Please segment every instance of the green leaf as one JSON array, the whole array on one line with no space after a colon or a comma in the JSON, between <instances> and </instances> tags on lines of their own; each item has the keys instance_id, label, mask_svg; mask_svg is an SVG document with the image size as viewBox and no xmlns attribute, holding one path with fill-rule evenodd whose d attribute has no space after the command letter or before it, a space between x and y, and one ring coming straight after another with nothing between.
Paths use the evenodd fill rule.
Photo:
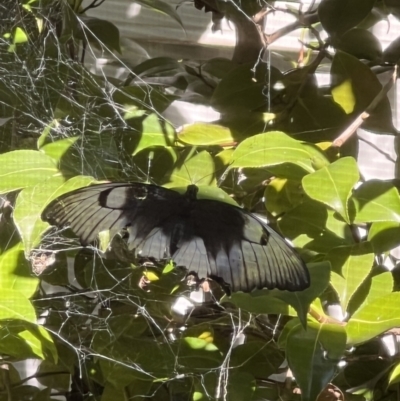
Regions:
<instances>
[{"instance_id":1,"label":"green leaf","mask_svg":"<svg viewBox=\"0 0 400 401\"><path fill-rule=\"evenodd\" d=\"M300 320L305 327L306 323L306 319L310 304L317 297L326 289L329 283L331 267L329 262L322 262L312 263L306 264L310 274L310 287L303 291L295 292L272 290L271 294L282 300L293 307L296 311Z\"/></svg>"},{"instance_id":2,"label":"green leaf","mask_svg":"<svg viewBox=\"0 0 400 401\"><path fill-rule=\"evenodd\" d=\"M388 385L391 385L400 382L400 363L398 363L393 369L390 374L389 379Z\"/></svg>"},{"instance_id":3,"label":"green leaf","mask_svg":"<svg viewBox=\"0 0 400 401\"><path fill-rule=\"evenodd\" d=\"M400 197L397 189L391 183L377 180L370 180L361 185L355 192L352 198L354 201L356 208L356 212L355 223L374 222L383 221L400 222Z\"/></svg>"},{"instance_id":4,"label":"green leaf","mask_svg":"<svg viewBox=\"0 0 400 401\"><path fill-rule=\"evenodd\" d=\"M289 365L301 389L302 396L302 400L307 401L313 401L317 399L319 394L333 378L337 369L337 364L345 351L346 341L346 332L342 326L330 324L321 324L310 322L306 330L299 324L293 327L289 333L286 340L287 344L286 351Z\"/></svg>"},{"instance_id":5,"label":"green leaf","mask_svg":"<svg viewBox=\"0 0 400 401\"><path fill-rule=\"evenodd\" d=\"M39 149L56 162L59 163L62 157L75 143L79 138L78 136L74 137L70 137L53 142L45 144Z\"/></svg>"},{"instance_id":6,"label":"green leaf","mask_svg":"<svg viewBox=\"0 0 400 401\"><path fill-rule=\"evenodd\" d=\"M387 289L380 289L383 290L383 296L379 297L374 296L371 301L368 296L363 306L357 311L356 311L347 324L346 329L349 345L354 345L365 342L392 328L400 326L400 293L398 292L387 294Z\"/></svg>"},{"instance_id":7,"label":"green leaf","mask_svg":"<svg viewBox=\"0 0 400 401\"><path fill-rule=\"evenodd\" d=\"M59 174L59 172L51 158L38 151L26 150L17 150L9 152L0 155L0 163L1 167L0 174L0 193L4 193L26 187L35 185L50 178L54 175Z\"/></svg>"},{"instance_id":8,"label":"green leaf","mask_svg":"<svg viewBox=\"0 0 400 401\"><path fill-rule=\"evenodd\" d=\"M236 148L232 156L232 161L231 168L244 167L262 167L273 166L285 163L291 163L297 165L307 172L311 173L315 171L316 164L321 167L329 164L323 153L316 148L296 140L281 132L273 131L253 136L246 139Z\"/></svg>"},{"instance_id":9,"label":"green leaf","mask_svg":"<svg viewBox=\"0 0 400 401\"><path fill-rule=\"evenodd\" d=\"M22 190L19 194L16 203L13 216L14 220L24 244L26 255L36 246L40 243L42 234L48 227L48 223L41 221L41 213L46 205L53 199L62 194L87 185L93 182L93 178L82 176L75 177L66 182L62 176L56 176L44 182L32 187L28 187Z\"/></svg>"},{"instance_id":10,"label":"green leaf","mask_svg":"<svg viewBox=\"0 0 400 401\"><path fill-rule=\"evenodd\" d=\"M84 16L80 16L80 28L76 35L77 38L84 41L88 41L93 44L99 46L100 50L106 47L110 51L117 51L121 54L120 41L120 34L118 28L114 24L109 21L93 17Z\"/></svg>"},{"instance_id":11,"label":"green leaf","mask_svg":"<svg viewBox=\"0 0 400 401\"><path fill-rule=\"evenodd\" d=\"M218 349L215 345L206 340L200 338L192 337L184 337L184 342L191 348L195 350L203 349L206 351L217 351Z\"/></svg>"},{"instance_id":12,"label":"green leaf","mask_svg":"<svg viewBox=\"0 0 400 401\"><path fill-rule=\"evenodd\" d=\"M353 93L356 100L354 110L354 114L364 112L369 105L376 97L380 93L382 86L377 77L368 66L350 54L338 50L333 59L331 67L332 85L334 87L338 86L344 81L350 81ZM362 127L368 130L394 134L397 132L393 125L391 107L388 98L386 96L370 114L368 118L363 123ZM348 123L353 120L348 119ZM368 81L368 85L364 84Z\"/></svg>"},{"instance_id":13,"label":"green leaf","mask_svg":"<svg viewBox=\"0 0 400 401\"><path fill-rule=\"evenodd\" d=\"M302 181L303 187L308 196L329 206L342 216L345 221L350 224L350 219L348 207L348 202L353 188L360 178L356 161L351 157L345 157L338 160L330 165L304 177Z\"/></svg>"},{"instance_id":14,"label":"green leaf","mask_svg":"<svg viewBox=\"0 0 400 401\"><path fill-rule=\"evenodd\" d=\"M289 308L287 303L279 299L274 296L267 290L258 290L250 293L234 292L228 300L224 298L227 301L234 304L239 308L250 313L259 314L266 314L289 315Z\"/></svg>"},{"instance_id":15,"label":"green leaf","mask_svg":"<svg viewBox=\"0 0 400 401\"><path fill-rule=\"evenodd\" d=\"M35 355L42 359L45 359L45 356L43 352L42 345L41 341L36 337L29 331L25 330L19 333L18 334L18 338L19 337L25 341L25 342L30 348Z\"/></svg>"},{"instance_id":16,"label":"green leaf","mask_svg":"<svg viewBox=\"0 0 400 401\"><path fill-rule=\"evenodd\" d=\"M175 133L173 127L169 124L162 124L158 117L154 112L144 119L143 124L143 130L139 142L134 151L133 154L134 155L144 149L151 147L167 147L172 145L175 139Z\"/></svg>"},{"instance_id":17,"label":"green leaf","mask_svg":"<svg viewBox=\"0 0 400 401\"><path fill-rule=\"evenodd\" d=\"M183 126L178 135L178 140L184 143L197 146L220 145L232 144L234 141L233 137L229 128L214 124L197 122L193 124Z\"/></svg>"},{"instance_id":18,"label":"green leaf","mask_svg":"<svg viewBox=\"0 0 400 401\"><path fill-rule=\"evenodd\" d=\"M12 289L6 288L2 288L0 292L0 320L9 319L14 319L25 320L29 322L36 323L36 315L35 310L32 305L28 298L23 295L20 291Z\"/></svg>"},{"instance_id":19,"label":"green leaf","mask_svg":"<svg viewBox=\"0 0 400 401\"><path fill-rule=\"evenodd\" d=\"M276 373L278 369L284 361L284 355L278 348L275 342L250 341L237 346L232 350L231 361L231 366L237 366L243 372L247 372L260 379L267 379L272 374Z\"/></svg>"},{"instance_id":20,"label":"green leaf","mask_svg":"<svg viewBox=\"0 0 400 401\"><path fill-rule=\"evenodd\" d=\"M354 56L360 59L374 60L379 59L382 55L382 47L377 37L372 33L366 29L355 28L345 33L341 38L337 48Z\"/></svg>"},{"instance_id":21,"label":"green leaf","mask_svg":"<svg viewBox=\"0 0 400 401\"><path fill-rule=\"evenodd\" d=\"M25 30L19 27L16 27L13 36L13 43L15 44L26 43L28 40L28 36Z\"/></svg>"},{"instance_id":22,"label":"green leaf","mask_svg":"<svg viewBox=\"0 0 400 401\"><path fill-rule=\"evenodd\" d=\"M346 114L349 114L353 112L355 106L356 100L352 89L351 80L345 80L340 84L332 89L331 93L334 101L342 107Z\"/></svg>"},{"instance_id":23,"label":"green leaf","mask_svg":"<svg viewBox=\"0 0 400 401\"><path fill-rule=\"evenodd\" d=\"M319 202L312 200L306 200L306 201L298 205L284 214L284 216L279 220L278 224L281 231L288 238L293 239L305 233L310 238L315 238L320 236L323 231L325 231L328 218L328 212L325 206Z\"/></svg>"},{"instance_id":24,"label":"green leaf","mask_svg":"<svg viewBox=\"0 0 400 401\"><path fill-rule=\"evenodd\" d=\"M374 222L371 226L368 232L368 236L367 240L372 244L375 254L381 254L391 250L400 245L400 224L393 222Z\"/></svg>"},{"instance_id":25,"label":"green leaf","mask_svg":"<svg viewBox=\"0 0 400 401\"><path fill-rule=\"evenodd\" d=\"M332 265L332 269L334 273L331 278L331 283L338 295L342 306L343 314L346 312L351 297L371 272L374 260L374 255L371 244L367 242L362 243L351 246L345 246L334 248L327 254L326 259L330 261Z\"/></svg>"},{"instance_id":26,"label":"green leaf","mask_svg":"<svg viewBox=\"0 0 400 401\"><path fill-rule=\"evenodd\" d=\"M256 110L266 106L267 100L264 91L268 84L270 98L273 99L279 92L274 88L274 84L282 79L283 75L276 67L268 67L266 63L257 63L256 69L252 63L242 65L230 70L221 80L213 92L211 100L211 106L221 112L228 114L234 114L233 117L237 117L242 121L245 115L244 111ZM251 119L254 124L254 117Z\"/></svg>"},{"instance_id":27,"label":"green leaf","mask_svg":"<svg viewBox=\"0 0 400 401\"><path fill-rule=\"evenodd\" d=\"M0 256L0 291L3 289L10 289L18 291L27 298L32 297L36 290L40 280L36 277L32 277L30 267L25 257L22 244L21 243L8 250L1 255Z\"/></svg>"},{"instance_id":28,"label":"green leaf","mask_svg":"<svg viewBox=\"0 0 400 401\"><path fill-rule=\"evenodd\" d=\"M400 56L400 37L398 37L390 43L388 47L384 50L383 55L383 61L389 64L395 64L399 62Z\"/></svg>"},{"instance_id":29,"label":"green leaf","mask_svg":"<svg viewBox=\"0 0 400 401\"><path fill-rule=\"evenodd\" d=\"M318 8L318 12L322 26L331 35L340 35L359 24L370 12L375 4L375 0L322 0Z\"/></svg>"},{"instance_id":30,"label":"green leaf","mask_svg":"<svg viewBox=\"0 0 400 401\"><path fill-rule=\"evenodd\" d=\"M136 0L136 2L144 6L160 12L170 17L180 24L180 26L184 29L184 28L183 24L179 15L171 5L164 1L160 0Z\"/></svg>"},{"instance_id":31,"label":"green leaf","mask_svg":"<svg viewBox=\"0 0 400 401\"><path fill-rule=\"evenodd\" d=\"M212 156L206 151L201 151L197 153L195 149L188 149L187 153L182 156L177 162L175 167L170 175L167 175L168 179L168 183L164 186L171 188L172 187L186 187L189 185L194 184L199 186L203 185L204 186L215 184L215 165Z\"/></svg>"}]
</instances>

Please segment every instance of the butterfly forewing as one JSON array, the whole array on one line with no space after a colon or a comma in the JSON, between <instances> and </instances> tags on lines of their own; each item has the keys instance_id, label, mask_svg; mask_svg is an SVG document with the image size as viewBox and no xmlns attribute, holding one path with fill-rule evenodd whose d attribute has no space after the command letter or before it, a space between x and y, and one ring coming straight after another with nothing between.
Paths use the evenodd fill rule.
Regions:
<instances>
[{"instance_id":1,"label":"butterfly forewing","mask_svg":"<svg viewBox=\"0 0 400 401\"><path fill-rule=\"evenodd\" d=\"M43 212L42 218L55 226L70 226L84 246L92 242L101 231L111 229L113 234L127 226L129 234L128 246L139 256L157 259L172 258L177 265L182 266L197 274L199 278L211 277L219 279L229 285L232 291L250 291L256 288L276 288L293 291L305 289L309 284L309 275L304 263L293 248L264 222L255 216L239 208L222 202L205 199L196 199L193 186L189 186L186 194L182 195L177 192L158 186L139 183L109 183L95 185L65 194L50 203Z\"/></svg>"}]
</instances>

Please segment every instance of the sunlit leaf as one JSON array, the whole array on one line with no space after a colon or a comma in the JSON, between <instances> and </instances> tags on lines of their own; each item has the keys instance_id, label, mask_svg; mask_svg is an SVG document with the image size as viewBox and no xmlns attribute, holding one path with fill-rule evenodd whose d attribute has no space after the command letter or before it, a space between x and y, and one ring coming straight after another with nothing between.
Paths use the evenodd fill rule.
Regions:
<instances>
[{"instance_id":1,"label":"sunlit leaf","mask_svg":"<svg viewBox=\"0 0 400 401\"><path fill-rule=\"evenodd\" d=\"M355 222L357 223L385 221L400 222L400 197L397 188L393 186L390 182L386 182L377 180L369 180L360 186L355 192L352 198L354 200L356 208L356 213Z\"/></svg>"},{"instance_id":2,"label":"sunlit leaf","mask_svg":"<svg viewBox=\"0 0 400 401\"><path fill-rule=\"evenodd\" d=\"M350 223L350 219L348 206L348 202L353 188L359 179L359 174L356 161L351 157L346 157L336 161L330 165L304 177L302 183L304 189L308 196L329 206L342 216L347 223Z\"/></svg>"},{"instance_id":3,"label":"sunlit leaf","mask_svg":"<svg viewBox=\"0 0 400 401\"><path fill-rule=\"evenodd\" d=\"M377 298L375 296L370 303L368 298L367 298L364 305L352 316L347 324L346 329L348 340L348 344L353 345L365 342L388 330L400 325L400 292L394 292ZM385 294L388 289L383 289Z\"/></svg>"},{"instance_id":4,"label":"sunlit leaf","mask_svg":"<svg viewBox=\"0 0 400 401\"><path fill-rule=\"evenodd\" d=\"M370 274L375 256L373 252L371 244L367 243L362 243L351 246L345 246L332 249L326 256L326 260L330 261L332 265L332 269L334 273L331 278L331 282L339 297L344 315L346 311L351 297L365 279Z\"/></svg>"},{"instance_id":5,"label":"sunlit leaf","mask_svg":"<svg viewBox=\"0 0 400 401\"><path fill-rule=\"evenodd\" d=\"M232 155L232 162L231 167L262 167L273 166L285 163L292 163L311 173L315 171L316 164L323 166L329 164L323 153L317 149L292 138L282 132L275 131L253 136L241 142Z\"/></svg>"},{"instance_id":6,"label":"sunlit leaf","mask_svg":"<svg viewBox=\"0 0 400 401\"><path fill-rule=\"evenodd\" d=\"M188 125L184 125L179 132L178 138L181 142L192 145L203 145L201 146L210 145L221 145L232 144L234 141L231 132L228 128L218 125L198 122L193 124Z\"/></svg>"},{"instance_id":7,"label":"sunlit leaf","mask_svg":"<svg viewBox=\"0 0 400 401\"><path fill-rule=\"evenodd\" d=\"M0 163L1 167L0 174L0 193L12 191L26 187L35 185L43 181L48 179L54 175L59 174L59 172L51 158L41 152L29 150L18 150L9 152L0 155Z\"/></svg>"},{"instance_id":8,"label":"sunlit leaf","mask_svg":"<svg viewBox=\"0 0 400 401\"><path fill-rule=\"evenodd\" d=\"M351 80L345 80L340 84L332 89L332 94L334 101L342 107L346 114L352 113L354 109L356 100L352 89Z\"/></svg>"},{"instance_id":9,"label":"sunlit leaf","mask_svg":"<svg viewBox=\"0 0 400 401\"><path fill-rule=\"evenodd\" d=\"M144 119L143 124L143 129L140 138L139 142L134 151L133 154L134 155L146 148L159 146L162 147L167 147L172 145L175 139L175 133L173 127L167 123L163 124L154 112Z\"/></svg>"},{"instance_id":10,"label":"sunlit leaf","mask_svg":"<svg viewBox=\"0 0 400 401\"><path fill-rule=\"evenodd\" d=\"M36 315L35 310L32 305L28 298L23 295L20 291L12 289L6 288L2 288L0 292L0 320L9 319L16 319L25 320L29 322L36 323Z\"/></svg>"}]
</instances>

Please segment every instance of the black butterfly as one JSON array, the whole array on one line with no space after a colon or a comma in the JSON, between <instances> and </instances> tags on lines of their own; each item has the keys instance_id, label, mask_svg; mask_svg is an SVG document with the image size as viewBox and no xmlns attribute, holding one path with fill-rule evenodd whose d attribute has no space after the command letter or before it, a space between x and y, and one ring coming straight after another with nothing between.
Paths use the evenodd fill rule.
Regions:
<instances>
[{"instance_id":1,"label":"black butterfly","mask_svg":"<svg viewBox=\"0 0 400 401\"><path fill-rule=\"evenodd\" d=\"M83 245L91 243L101 231L110 229L113 237L120 229L127 228L129 235L128 246L139 256L159 260L170 258L179 266L183 266L201 278L209 277L222 281L229 286L231 291L250 291L256 288L277 288L282 290L299 291L309 287L309 273L304 263L295 250L290 247L288 243L265 223L254 215L238 207L214 200L197 199L198 188L194 185L189 185L184 195L172 190L154 185L139 183L107 183L94 185L67 193L52 201L45 209L42 215L42 219L57 227L70 226Z\"/></svg>"}]
</instances>

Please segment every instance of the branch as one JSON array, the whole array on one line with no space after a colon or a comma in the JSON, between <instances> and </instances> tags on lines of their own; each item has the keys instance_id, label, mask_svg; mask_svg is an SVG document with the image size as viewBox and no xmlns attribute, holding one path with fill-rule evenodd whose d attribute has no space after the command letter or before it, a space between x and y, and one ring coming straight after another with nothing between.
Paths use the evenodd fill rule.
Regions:
<instances>
[{"instance_id":1,"label":"branch","mask_svg":"<svg viewBox=\"0 0 400 401\"><path fill-rule=\"evenodd\" d=\"M264 34L265 40L268 46L269 45L277 40L282 37L295 30L299 29L303 27L309 27L313 24L319 22L319 16L317 12L310 12L312 13L307 13L299 16L298 20L297 20L290 24L279 29L271 34Z\"/></svg>"},{"instance_id":2,"label":"branch","mask_svg":"<svg viewBox=\"0 0 400 401\"><path fill-rule=\"evenodd\" d=\"M388 82L384 85L380 91L367 108L336 138L332 144L332 146L337 147L341 147L356 131L370 115L375 109L382 100L386 97L388 92L393 86L397 78L397 66L395 66L393 73Z\"/></svg>"}]
</instances>

